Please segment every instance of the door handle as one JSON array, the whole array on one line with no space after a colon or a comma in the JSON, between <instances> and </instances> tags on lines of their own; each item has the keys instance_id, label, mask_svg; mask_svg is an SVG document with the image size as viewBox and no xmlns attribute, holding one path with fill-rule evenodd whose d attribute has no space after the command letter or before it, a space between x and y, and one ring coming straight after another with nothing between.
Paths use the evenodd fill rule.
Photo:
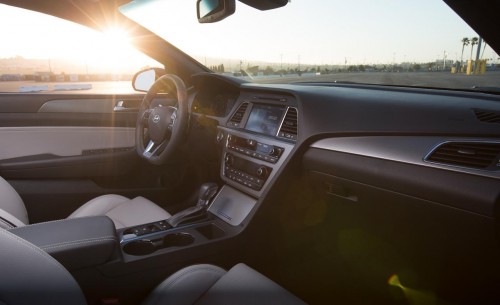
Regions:
<instances>
[{"instance_id":1,"label":"door handle","mask_svg":"<svg viewBox=\"0 0 500 305\"><path fill-rule=\"evenodd\" d=\"M125 105L125 101L121 100L119 101L117 101L113 109L114 112L136 112L140 109L139 108L135 107L126 107Z\"/></svg>"}]
</instances>

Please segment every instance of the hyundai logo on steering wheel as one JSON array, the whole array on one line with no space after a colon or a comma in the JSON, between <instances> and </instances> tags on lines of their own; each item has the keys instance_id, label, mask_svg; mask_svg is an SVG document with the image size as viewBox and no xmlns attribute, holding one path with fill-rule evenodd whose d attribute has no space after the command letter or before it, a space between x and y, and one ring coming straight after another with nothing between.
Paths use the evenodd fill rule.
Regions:
<instances>
[{"instance_id":1,"label":"hyundai logo on steering wheel","mask_svg":"<svg viewBox=\"0 0 500 305\"><path fill-rule=\"evenodd\" d=\"M156 114L158 115L154 115L153 120L154 123L158 123L160 120L160 115Z\"/></svg>"}]
</instances>

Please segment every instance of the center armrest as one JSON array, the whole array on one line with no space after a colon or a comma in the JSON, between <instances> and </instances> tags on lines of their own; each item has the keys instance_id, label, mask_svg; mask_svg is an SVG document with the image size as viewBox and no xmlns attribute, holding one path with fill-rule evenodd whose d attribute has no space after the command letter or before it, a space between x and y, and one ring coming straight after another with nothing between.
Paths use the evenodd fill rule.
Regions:
<instances>
[{"instance_id":1,"label":"center armrest","mask_svg":"<svg viewBox=\"0 0 500 305\"><path fill-rule=\"evenodd\" d=\"M58 261L69 270L73 270L103 264L112 258L115 249L117 249L118 241L114 224L107 216L95 216L93 217L85 217L60 220L30 225L9 230L12 233L30 242L44 250Z\"/></svg>"}]
</instances>

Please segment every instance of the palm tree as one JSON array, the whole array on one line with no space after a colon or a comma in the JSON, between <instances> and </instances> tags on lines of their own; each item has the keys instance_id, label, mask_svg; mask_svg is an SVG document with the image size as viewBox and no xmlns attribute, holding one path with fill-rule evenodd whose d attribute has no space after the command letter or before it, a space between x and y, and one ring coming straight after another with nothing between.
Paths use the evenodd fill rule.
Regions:
<instances>
[{"instance_id":1,"label":"palm tree","mask_svg":"<svg viewBox=\"0 0 500 305\"><path fill-rule=\"evenodd\" d=\"M473 38L472 37L470 42L471 46L471 52L470 59L472 60L473 51L474 47L474 45L478 44L479 39L478 37L474 37Z\"/></svg>"},{"instance_id":2,"label":"palm tree","mask_svg":"<svg viewBox=\"0 0 500 305\"><path fill-rule=\"evenodd\" d=\"M460 65L461 67L463 63L463 55L465 46L469 45L470 41L469 38L465 37L461 40L463 47L462 45L462 49Z\"/></svg>"}]
</instances>

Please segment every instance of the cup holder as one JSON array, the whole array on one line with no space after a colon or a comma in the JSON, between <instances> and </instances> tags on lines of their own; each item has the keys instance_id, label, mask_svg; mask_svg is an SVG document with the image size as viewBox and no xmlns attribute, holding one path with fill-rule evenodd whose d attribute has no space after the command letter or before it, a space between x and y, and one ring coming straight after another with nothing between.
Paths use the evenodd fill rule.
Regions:
<instances>
[{"instance_id":1,"label":"cup holder","mask_svg":"<svg viewBox=\"0 0 500 305\"><path fill-rule=\"evenodd\" d=\"M194 242L194 238L190 234L186 233L178 233L174 234L169 234L162 238L156 239L151 240L147 239L138 240L127 243L123 248L124 252L131 255L138 256L151 254L156 251L162 249L172 247L181 247L189 245Z\"/></svg>"},{"instance_id":2,"label":"cup holder","mask_svg":"<svg viewBox=\"0 0 500 305\"><path fill-rule=\"evenodd\" d=\"M175 234L170 234L164 237L163 240L163 248L171 247L176 246L178 247L185 246L192 244L194 242L194 238L189 234L185 233L179 233Z\"/></svg>"}]
</instances>

